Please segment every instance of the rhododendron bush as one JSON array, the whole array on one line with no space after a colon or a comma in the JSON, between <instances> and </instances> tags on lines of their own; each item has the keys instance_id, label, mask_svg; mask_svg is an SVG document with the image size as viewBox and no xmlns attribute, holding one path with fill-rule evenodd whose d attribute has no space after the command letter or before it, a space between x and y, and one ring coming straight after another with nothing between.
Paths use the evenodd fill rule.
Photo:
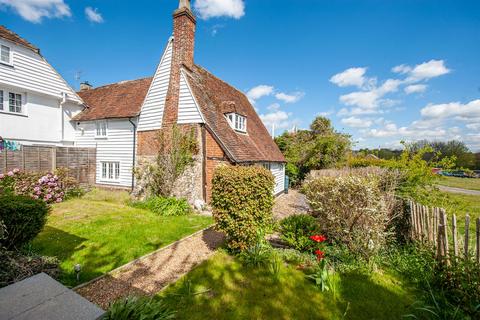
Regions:
<instances>
[{"instance_id":1,"label":"rhododendron bush","mask_svg":"<svg viewBox=\"0 0 480 320\"><path fill-rule=\"evenodd\" d=\"M12 193L42 200L47 203L56 203L64 201L67 191L78 188L78 184L74 179L67 177L67 170L60 170L56 173L34 173L22 172L18 169L14 169L4 174L0 174L0 193Z\"/></svg>"},{"instance_id":2,"label":"rhododendron bush","mask_svg":"<svg viewBox=\"0 0 480 320\"><path fill-rule=\"evenodd\" d=\"M384 245L388 232L387 228L389 221L388 210L384 196L375 177L371 176L364 177L352 176L345 176L341 177L323 177L309 182L304 186L303 190L312 209L314 216L318 218L322 232L335 242L345 244L352 253L368 258L375 253Z\"/></svg>"}]
</instances>

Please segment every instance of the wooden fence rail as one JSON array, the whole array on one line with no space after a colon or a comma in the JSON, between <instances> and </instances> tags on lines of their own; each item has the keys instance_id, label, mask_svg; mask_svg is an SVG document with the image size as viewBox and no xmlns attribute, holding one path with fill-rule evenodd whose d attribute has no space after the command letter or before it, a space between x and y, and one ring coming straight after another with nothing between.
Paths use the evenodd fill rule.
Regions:
<instances>
[{"instance_id":1,"label":"wooden fence rail","mask_svg":"<svg viewBox=\"0 0 480 320\"><path fill-rule=\"evenodd\" d=\"M69 168L69 174L77 179L82 184L95 184L96 158L96 148L90 148L61 147L41 146L22 146L20 150L13 151L3 150L0 154L0 173L5 173L16 168L28 172L42 172L53 171L58 168Z\"/></svg>"},{"instance_id":2,"label":"wooden fence rail","mask_svg":"<svg viewBox=\"0 0 480 320\"><path fill-rule=\"evenodd\" d=\"M465 220L464 236L461 237L457 222L457 218L454 213L451 217L451 227L449 227L449 218L445 210L441 208L431 208L409 200L409 217L410 225L409 236L411 240L420 242L428 245L434 248L438 260L442 261L449 264L454 260L462 258L467 259L474 258L476 262L480 264L480 218L476 218L475 229L475 250L473 256L470 251L470 217L467 213ZM459 241L463 238L463 252L460 251Z\"/></svg>"}]
</instances>

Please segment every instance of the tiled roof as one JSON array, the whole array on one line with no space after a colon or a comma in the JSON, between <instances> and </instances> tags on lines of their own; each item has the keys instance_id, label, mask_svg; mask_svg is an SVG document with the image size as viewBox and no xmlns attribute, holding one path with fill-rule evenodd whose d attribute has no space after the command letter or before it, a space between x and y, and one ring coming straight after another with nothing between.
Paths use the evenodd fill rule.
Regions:
<instances>
[{"instance_id":1,"label":"tiled roof","mask_svg":"<svg viewBox=\"0 0 480 320\"><path fill-rule=\"evenodd\" d=\"M0 38L2 38L10 41L18 45L20 45L25 47L36 52L37 53L39 53L39 49L15 33L11 31L4 26L0 24Z\"/></svg>"},{"instance_id":2,"label":"tiled roof","mask_svg":"<svg viewBox=\"0 0 480 320\"><path fill-rule=\"evenodd\" d=\"M152 80L152 77L141 79L121 82L78 92L78 95L82 98L86 105L86 109L72 119L78 121L83 121L114 118L126 118L138 116Z\"/></svg>"},{"instance_id":3,"label":"tiled roof","mask_svg":"<svg viewBox=\"0 0 480 320\"><path fill-rule=\"evenodd\" d=\"M206 70L199 66L195 65L192 71L185 71L190 85L204 117L208 128L212 131L218 139L228 155L236 162L257 162L262 161L285 162L285 158L275 143L251 104L243 93L214 76ZM227 112L234 112L246 116L247 120L247 134L238 133L231 128L224 115Z\"/></svg>"}]
</instances>

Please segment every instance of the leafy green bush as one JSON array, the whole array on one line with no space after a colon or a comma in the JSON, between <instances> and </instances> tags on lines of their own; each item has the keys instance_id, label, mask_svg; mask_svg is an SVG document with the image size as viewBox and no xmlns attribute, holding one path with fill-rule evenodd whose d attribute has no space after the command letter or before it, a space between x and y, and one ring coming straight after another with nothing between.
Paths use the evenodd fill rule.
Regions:
<instances>
[{"instance_id":1,"label":"leafy green bush","mask_svg":"<svg viewBox=\"0 0 480 320\"><path fill-rule=\"evenodd\" d=\"M159 215L164 216L182 216L190 214L192 210L188 203L185 199L179 199L172 197L167 198L163 197L156 196L148 199L144 201L139 201L131 202L130 205L134 207L149 210Z\"/></svg>"},{"instance_id":2,"label":"leafy green bush","mask_svg":"<svg viewBox=\"0 0 480 320\"><path fill-rule=\"evenodd\" d=\"M287 243L290 246L297 250L302 251L309 251L314 248L314 242L308 237L318 234L321 230L318 221L313 217L309 215L305 214L300 214L287 217L280 222L279 230L281 234L281 239Z\"/></svg>"},{"instance_id":3,"label":"leafy green bush","mask_svg":"<svg viewBox=\"0 0 480 320\"><path fill-rule=\"evenodd\" d=\"M375 177L343 176L345 177L324 177L311 181L304 186L303 190L315 216L322 222L321 227L323 233L336 242L345 244L352 253L368 259L382 248L386 240L387 234L387 227L389 219L386 205Z\"/></svg>"},{"instance_id":4,"label":"leafy green bush","mask_svg":"<svg viewBox=\"0 0 480 320\"><path fill-rule=\"evenodd\" d=\"M216 223L216 228L226 234L228 246L232 251L244 250L255 245L259 230L265 229L272 220L274 176L269 171L261 167L253 166L248 167L244 166L224 166L216 169L213 179L212 196L213 217Z\"/></svg>"},{"instance_id":5,"label":"leafy green bush","mask_svg":"<svg viewBox=\"0 0 480 320\"><path fill-rule=\"evenodd\" d=\"M470 260L458 259L449 265L438 262L430 248L424 248L414 245L401 247L393 247L388 250L381 261L385 265L399 273L423 291L423 300L421 306L413 313L423 316L435 314L432 318L445 319L478 319L480 316L480 268L475 262Z\"/></svg>"},{"instance_id":6,"label":"leafy green bush","mask_svg":"<svg viewBox=\"0 0 480 320\"><path fill-rule=\"evenodd\" d=\"M2 220L6 228L6 238L0 241L0 245L3 245L6 249L20 248L25 244L35 238L45 225L49 208L45 202L27 197L10 194L0 195L0 220Z\"/></svg>"},{"instance_id":7,"label":"leafy green bush","mask_svg":"<svg viewBox=\"0 0 480 320\"><path fill-rule=\"evenodd\" d=\"M132 297L124 299L115 302L111 305L103 319L104 320L156 320L173 319L175 315L175 312L169 309L167 305L160 299L156 298L138 297Z\"/></svg>"}]
</instances>

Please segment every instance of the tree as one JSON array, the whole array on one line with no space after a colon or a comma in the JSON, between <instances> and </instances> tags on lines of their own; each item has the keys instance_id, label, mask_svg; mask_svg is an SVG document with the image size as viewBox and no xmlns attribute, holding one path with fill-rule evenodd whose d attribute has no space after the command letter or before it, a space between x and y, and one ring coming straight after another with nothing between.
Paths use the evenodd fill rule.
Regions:
<instances>
[{"instance_id":1,"label":"tree","mask_svg":"<svg viewBox=\"0 0 480 320\"><path fill-rule=\"evenodd\" d=\"M340 166L345 162L351 147L351 143L350 136L336 131L332 126L330 120L324 117L317 117L310 126L310 130L303 130L293 133L286 132L274 139L280 149L284 154L287 160L286 172L290 179L294 184L302 180L309 171Z\"/></svg>"},{"instance_id":2,"label":"tree","mask_svg":"<svg viewBox=\"0 0 480 320\"><path fill-rule=\"evenodd\" d=\"M427 161L431 161L434 157L438 157L440 160L447 157L451 158L454 157L456 158L456 166L462 168L467 168L471 169L475 168L475 156L469 149L463 141L454 140L443 142L445 141L438 141L420 140L409 145L412 151L417 151L426 147L432 148L433 152L426 153L423 158Z\"/></svg>"}]
</instances>

